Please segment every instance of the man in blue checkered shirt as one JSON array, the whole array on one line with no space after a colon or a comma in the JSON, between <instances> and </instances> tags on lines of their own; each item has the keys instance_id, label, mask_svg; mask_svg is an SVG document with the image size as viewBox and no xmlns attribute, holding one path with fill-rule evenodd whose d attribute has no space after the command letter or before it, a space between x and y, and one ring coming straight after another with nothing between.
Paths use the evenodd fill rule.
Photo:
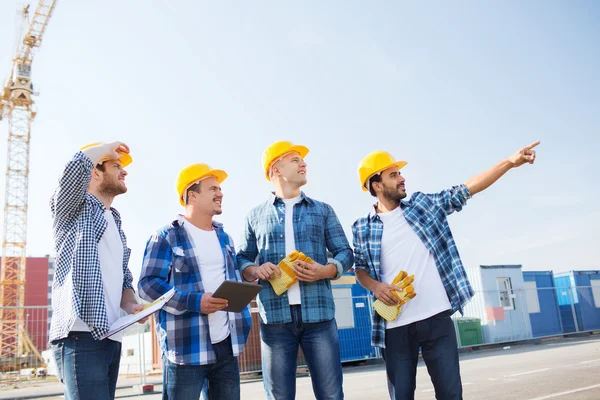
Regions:
<instances>
[{"instance_id":1,"label":"man in blue checkered shirt","mask_svg":"<svg viewBox=\"0 0 600 400\"><path fill-rule=\"evenodd\" d=\"M220 223L213 220L214 216L221 214L223 194L220 185L228 177L224 171L210 168L207 164L193 164L183 169L179 174L176 185L180 204L185 207L185 215L180 215L167 226L158 230L147 242L139 285L140 297L152 302L173 288L176 293L158 314L157 334L163 357L163 399L188 400L199 400L203 384L208 381L208 397L212 400L234 400L240 398L240 377L237 357L242 353L250 330L250 313L248 305L241 313L222 311L227 305L227 300L213 297L212 293L226 280L242 281L236 260L233 242Z\"/></svg>"},{"instance_id":2,"label":"man in blue checkered shirt","mask_svg":"<svg viewBox=\"0 0 600 400\"><path fill-rule=\"evenodd\" d=\"M353 225L356 276L361 285L372 292L378 300L389 306L398 305L398 298L391 291L400 291L397 286L392 286L395 277L402 271L414 276L413 284L416 297L402 305L402 313L393 320L387 315L387 322L377 312L373 313L372 346L381 347L386 365L389 393L393 400L414 398L419 347L431 378L437 399L462 399L462 392L456 336L451 316L456 311L461 311L474 294L467 277L447 221L447 215L460 210L473 195L487 188L511 169L527 163L534 164L536 142L519 150L513 155L486 171L469 179L466 183L435 194L414 193L408 201L404 200L406 195L405 179L399 171L408 163L397 161L386 151L375 151L366 156L359 165L359 177L363 191L369 191L378 201L368 215L357 220Z\"/></svg>"},{"instance_id":3,"label":"man in blue checkered shirt","mask_svg":"<svg viewBox=\"0 0 600 400\"><path fill-rule=\"evenodd\" d=\"M268 146L263 155L263 168L267 179L273 182L275 190L264 203L253 209L246 218L244 235L238 254L244 278L250 281L258 279L263 288L258 297L260 319L263 380L268 399L293 399L295 395L298 347L301 347L311 375L314 393L317 399L343 399L341 362L334 303L330 280L338 278L353 265L353 254L341 225L331 206L308 197L300 189L307 182L306 175L307 168L304 158L308 152L308 148L285 141L280 141ZM312 259L312 263L297 261L293 267L299 281L278 297L269 281L275 274L282 274L277 264L294 250L302 252ZM327 250L334 256L328 259Z\"/></svg>"},{"instance_id":4,"label":"man in blue checkered shirt","mask_svg":"<svg viewBox=\"0 0 600 400\"><path fill-rule=\"evenodd\" d=\"M64 385L66 399L114 399L120 359L122 332L105 339L99 340L119 317L120 309L130 314L144 307L137 303L132 286L132 276L128 266L130 252L121 225L121 216L111 205L115 197L128 191L124 180L127 174L124 168L132 161L128 146L120 142L106 144L96 143L83 147L66 166L50 203L52 212L56 259L56 270L52 287L53 316L51 321L50 338L60 380Z\"/></svg>"}]
</instances>

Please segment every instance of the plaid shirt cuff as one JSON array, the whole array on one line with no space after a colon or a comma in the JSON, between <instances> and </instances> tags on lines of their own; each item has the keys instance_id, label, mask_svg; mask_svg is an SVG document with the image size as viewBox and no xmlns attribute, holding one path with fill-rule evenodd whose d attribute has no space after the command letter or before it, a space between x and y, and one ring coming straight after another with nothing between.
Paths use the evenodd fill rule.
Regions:
<instances>
[{"instance_id":1,"label":"plaid shirt cuff","mask_svg":"<svg viewBox=\"0 0 600 400\"><path fill-rule=\"evenodd\" d=\"M337 273L335 277L332 279L338 279L342 276L344 272L343 265L339 261L332 258L329 258L328 260L328 264L333 264L335 265L337 269Z\"/></svg>"},{"instance_id":2,"label":"plaid shirt cuff","mask_svg":"<svg viewBox=\"0 0 600 400\"><path fill-rule=\"evenodd\" d=\"M355 263L354 268L356 270L362 270L366 271L370 273L370 267L367 265L356 265Z\"/></svg>"},{"instance_id":3,"label":"plaid shirt cuff","mask_svg":"<svg viewBox=\"0 0 600 400\"><path fill-rule=\"evenodd\" d=\"M461 194L467 199L471 199L472 197L472 195L469 190L465 184L461 184L458 186Z\"/></svg>"},{"instance_id":4,"label":"plaid shirt cuff","mask_svg":"<svg viewBox=\"0 0 600 400\"><path fill-rule=\"evenodd\" d=\"M244 273L245 269L251 266L257 266L257 264L250 262L246 262L241 265L239 269L240 273L241 276L243 281L249 281L244 277Z\"/></svg>"},{"instance_id":5,"label":"plaid shirt cuff","mask_svg":"<svg viewBox=\"0 0 600 400\"><path fill-rule=\"evenodd\" d=\"M195 312L202 312L201 309L201 299L203 294L201 293L195 292L193 293L188 293L187 302L187 307L188 311Z\"/></svg>"}]
</instances>

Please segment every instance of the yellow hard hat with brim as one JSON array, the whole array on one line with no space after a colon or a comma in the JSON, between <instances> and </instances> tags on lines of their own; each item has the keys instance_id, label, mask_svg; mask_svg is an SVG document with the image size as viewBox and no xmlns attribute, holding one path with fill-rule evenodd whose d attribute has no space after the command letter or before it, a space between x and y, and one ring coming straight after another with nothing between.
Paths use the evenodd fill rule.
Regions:
<instances>
[{"instance_id":1,"label":"yellow hard hat with brim","mask_svg":"<svg viewBox=\"0 0 600 400\"><path fill-rule=\"evenodd\" d=\"M270 176L270 172L271 166L283 156L291 152L297 152L303 159L308 154L309 150L307 147L300 145L295 145L288 141L279 141L270 145L263 153L262 158L262 162L265 173L267 180L271 180Z\"/></svg>"},{"instance_id":2,"label":"yellow hard hat with brim","mask_svg":"<svg viewBox=\"0 0 600 400\"><path fill-rule=\"evenodd\" d=\"M132 158L129 153L119 152L118 153L120 156L117 160L121 162L121 166L124 167L128 166L132 162ZM98 146L104 144L100 142L96 142L94 143L88 144L80 148L80 150L84 150L88 148ZM109 158L107 157L103 157L97 164L101 164L109 160Z\"/></svg>"},{"instance_id":3,"label":"yellow hard hat with brim","mask_svg":"<svg viewBox=\"0 0 600 400\"><path fill-rule=\"evenodd\" d=\"M359 164L358 171L359 179L360 179L363 191L369 191L368 184L369 180L375 175L387 169L395 166L400 169L407 165L407 161L398 161L389 153L381 150L377 150L369 154L364 158L363 158Z\"/></svg>"},{"instance_id":4,"label":"yellow hard hat with brim","mask_svg":"<svg viewBox=\"0 0 600 400\"><path fill-rule=\"evenodd\" d=\"M184 195L188 188L194 184L199 182L204 179L212 176L216 178L220 185L229 175L224 170L212 169L206 164L198 163L186 167L180 171L177 179L176 186L179 197L180 204L185 207Z\"/></svg>"}]
</instances>

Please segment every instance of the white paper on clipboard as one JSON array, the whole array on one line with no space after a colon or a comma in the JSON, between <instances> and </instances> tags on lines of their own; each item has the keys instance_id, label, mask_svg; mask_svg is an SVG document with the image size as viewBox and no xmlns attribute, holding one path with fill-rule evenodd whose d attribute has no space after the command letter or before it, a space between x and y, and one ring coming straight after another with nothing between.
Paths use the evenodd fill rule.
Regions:
<instances>
[{"instance_id":1,"label":"white paper on clipboard","mask_svg":"<svg viewBox=\"0 0 600 400\"><path fill-rule=\"evenodd\" d=\"M162 308L175 294L175 290L171 289L166 293L155 301L149 304L141 311L137 313L128 315L120 318L113 323L107 333L100 337L101 340L109 337L132 325L142 319L147 317Z\"/></svg>"}]
</instances>

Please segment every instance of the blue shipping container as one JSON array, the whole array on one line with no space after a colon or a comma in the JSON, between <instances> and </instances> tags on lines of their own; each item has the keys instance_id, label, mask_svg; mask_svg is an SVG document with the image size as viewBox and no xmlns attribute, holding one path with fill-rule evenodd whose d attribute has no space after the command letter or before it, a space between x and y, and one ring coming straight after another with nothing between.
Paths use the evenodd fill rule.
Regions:
<instances>
[{"instance_id":1,"label":"blue shipping container","mask_svg":"<svg viewBox=\"0 0 600 400\"><path fill-rule=\"evenodd\" d=\"M600 329L600 271L594 270L588 271L572 271L555 274L555 284L563 327L564 332L587 331Z\"/></svg>"},{"instance_id":2,"label":"blue shipping container","mask_svg":"<svg viewBox=\"0 0 600 400\"><path fill-rule=\"evenodd\" d=\"M523 276L526 287L526 295L528 300L529 314L533 336L538 337L556 335L562 333L561 318L559 310L557 295L554 285L553 275L552 271L523 271Z\"/></svg>"},{"instance_id":3,"label":"blue shipping container","mask_svg":"<svg viewBox=\"0 0 600 400\"><path fill-rule=\"evenodd\" d=\"M336 307L336 321L338 325L338 333L340 344L341 358L342 362L362 360L379 357L375 349L371 345L371 333L372 329L371 314L371 305L368 291L360 286L352 273L347 273L340 279L332 282L332 286Z\"/></svg>"}]
</instances>

